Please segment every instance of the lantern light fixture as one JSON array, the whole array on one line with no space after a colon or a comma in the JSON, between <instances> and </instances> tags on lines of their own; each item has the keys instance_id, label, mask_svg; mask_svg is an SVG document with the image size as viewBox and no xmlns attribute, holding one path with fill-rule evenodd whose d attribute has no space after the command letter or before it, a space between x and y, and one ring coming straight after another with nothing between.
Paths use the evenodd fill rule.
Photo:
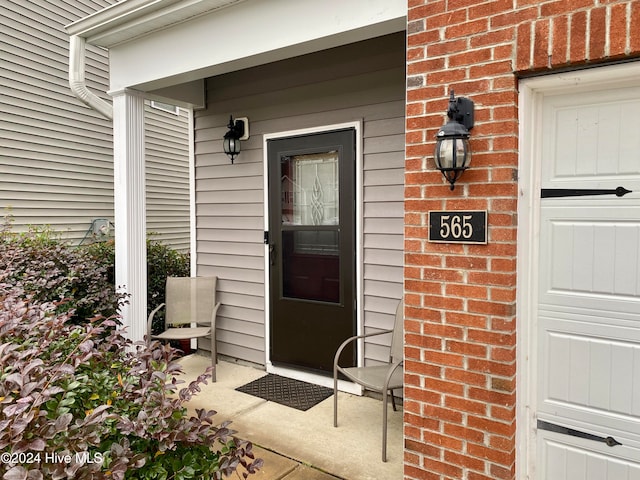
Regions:
<instances>
[{"instance_id":1,"label":"lantern light fixture","mask_svg":"<svg viewBox=\"0 0 640 480\"><path fill-rule=\"evenodd\" d=\"M451 90L447 115L449 119L447 123L441 127L436 136L435 159L436 168L440 170L445 178L450 184L450 189L454 190L454 184L464 171L469 167L471 159L471 152L469 144L470 131L474 125L474 104L472 100L462 97L456 98L453 90Z\"/></svg>"},{"instance_id":2,"label":"lantern light fixture","mask_svg":"<svg viewBox=\"0 0 640 480\"><path fill-rule=\"evenodd\" d=\"M233 116L230 116L229 123L227 126L228 130L225 134L223 140L223 146L224 152L230 157L232 165L236 156L238 156L241 150L241 140L245 140L249 138L248 121L247 117L238 118L234 121Z\"/></svg>"}]
</instances>

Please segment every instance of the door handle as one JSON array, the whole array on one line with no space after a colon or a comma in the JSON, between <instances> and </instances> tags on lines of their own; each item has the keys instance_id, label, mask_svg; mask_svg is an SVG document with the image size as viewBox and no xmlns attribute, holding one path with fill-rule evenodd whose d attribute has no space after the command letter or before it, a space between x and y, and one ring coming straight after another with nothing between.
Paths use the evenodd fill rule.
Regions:
<instances>
[{"instance_id":1,"label":"door handle","mask_svg":"<svg viewBox=\"0 0 640 480\"><path fill-rule=\"evenodd\" d=\"M276 247L274 244L269 244L269 250L270 264L271 266L275 266L276 262L276 258L277 254Z\"/></svg>"}]
</instances>

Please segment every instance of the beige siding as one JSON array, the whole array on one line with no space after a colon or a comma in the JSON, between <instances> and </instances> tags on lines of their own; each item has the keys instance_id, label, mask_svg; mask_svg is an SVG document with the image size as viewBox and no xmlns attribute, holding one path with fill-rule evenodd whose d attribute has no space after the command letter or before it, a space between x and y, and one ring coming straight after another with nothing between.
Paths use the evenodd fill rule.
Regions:
<instances>
[{"instance_id":1,"label":"beige siding","mask_svg":"<svg viewBox=\"0 0 640 480\"><path fill-rule=\"evenodd\" d=\"M198 274L218 275L220 298L223 305L219 313L218 341L221 354L263 364L265 360L264 224L263 134L361 120L363 145L364 251L363 279L365 327L367 332L391 327L396 306L402 295L404 124L404 35L400 34L208 79L208 109L195 115ZM249 117L251 135L233 166L221 149L229 114ZM366 345L365 355L369 363L385 359L389 350L379 345L384 339Z\"/></svg>"},{"instance_id":2,"label":"beige siding","mask_svg":"<svg viewBox=\"0 0 640 480\"><path fill-rule=\"evenodd\" d=\"M63 29L64 25L114 2L109 0L64 2L7 0L0 11L0 43L3 50L0 62L0 91L2 119L0 125L0 209L11 208L17 230L29 224L49 224L66 233L69 238L78 241L84 236L93 218L113 218L113 201L111 123L77 101L70 92L68 85L68 38ZM104 51L88 46L88 80L98 93L107 89L107 56Z\"/></svg>"},{"instance_id":3,"label":"beige siding","mask_svg":"<svg viewBox=\"0 0 640 480\"><path fill-rule=\"evenodd\" d=\"M146 180L147 230L154 233L154 237L182 251L188 251L190 246L190 217L189 212L190 204L189 181L189 131L188 112L180 109L178 114L169 113L147 105L145 115Z\"/></svg>"},{"instance_id":4,"label":"beige siding","mask_svg":"<svg viewBox=\"0 0 640 480\"><path fill-rule=\"evenodd\" d=\"M0 211L12 213L16 230L24 230L29 225L51 225L73 243L82 242L94 218L113 219L113 186L112 123L96 112L86 107L72 95L68 85L68 37L63 26L111 4L117 0L66 0L53 2L49 0L6 0L0 10ZM183 250L189 246L188 122L185 113L179 117L163 112L151 112L147 115L148 171L148 218L150 230L160 232L158 237ZM87 45L87 84L92 91L108 101L108 59L106 51Z\"/></svg>"}]
</instances>

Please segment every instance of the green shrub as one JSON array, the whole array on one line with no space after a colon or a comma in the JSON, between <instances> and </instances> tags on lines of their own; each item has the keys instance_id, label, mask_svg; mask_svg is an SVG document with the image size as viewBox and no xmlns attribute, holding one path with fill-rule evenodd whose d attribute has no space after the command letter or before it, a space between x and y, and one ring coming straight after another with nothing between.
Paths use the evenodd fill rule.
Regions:
<instances>
[{"instance_id":1,"label":"green shrub","mask_svg":"<svg viewBox=\"0 0 640 480\"><path fill-rule=\"evenodd\" d=\"M189 254L180 252L152 238L147 240L147 308L148 314L159 305L165 302L166 277L170 276L190 276L190 258ZM152 333L156 334L164 331L164 309L160 309L155 315L152 327Z\"/></svg>"},{"instance_id":2,"label":"green shrub","mask_svg":"<svg viewBox=\"0 0 640 480\"><path fill-rule=\"evenodd\" d=\"M175 349L155 342L148 348L144 345L132 347L112 320L95 317L79 326L70 322L73 312L58 312L59 305L48 303L39 304L25 298L24 291L19 287L2 284L4 273L0 272L0 476L5 479L220 479L242 467L244 479L263 464L253 458L250 444L233 438L225 423L219 428L213 427L213 411L198 410L196 416L189 416L185 404L206 381L209 373L205 374L178 392L180 365L174 361Z\"/></svg>"},{"instance_id":3,"label":"green shrub","mask_svg":"<svg viewBox=\"0 0 640 480\"><path fill-rule=\"evenodd\" d=\"M5 282L19 286L37 302L55 302L66 301L57 304L57 312L73 311L72 321L78 322L98 314L108 317L115 315L127 296L117 292L113 283L109 281L109 273L112 264L108 258L98 257L85 247L75 248L61 241L58 234L48 227L33 227L24 233L15 233L11 231L10 219L6 217L0 228L0 265L5 266Z\"/></svg>"}]
</instances>

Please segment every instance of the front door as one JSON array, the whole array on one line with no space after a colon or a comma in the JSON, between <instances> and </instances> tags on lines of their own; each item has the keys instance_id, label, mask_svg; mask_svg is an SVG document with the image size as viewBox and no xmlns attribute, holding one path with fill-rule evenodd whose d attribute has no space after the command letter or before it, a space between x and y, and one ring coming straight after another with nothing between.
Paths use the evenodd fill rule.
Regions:
<instances>
[{"instance_id":1,"label":"front door","mask_svg":"<svg viewBox=\"0 0 640 480\"><path fill-rule=\"evenodd\" d=\"M340 343L356 332L355 239L355 128L268 140L269 228L268 234L270 274L270 360L275 365L328 373L332 372L333 357ZM355 349L350 349L343 358L347 362L355 362Z\"/></svg>"},{"instance_id":2,"label":"front door","mask_svg":"<svg viewBox=\"0 0 640 480\"><path fill-rule=\"evenodd\" d=\"M627 480L640 479L640 137L637 132L640 119L640 86L617 88L592 86L581 91L545 96L542 106L541 184L537 323L537 408L535 428L537 437L536 479Z\"/></svg>"}]
</instances>

